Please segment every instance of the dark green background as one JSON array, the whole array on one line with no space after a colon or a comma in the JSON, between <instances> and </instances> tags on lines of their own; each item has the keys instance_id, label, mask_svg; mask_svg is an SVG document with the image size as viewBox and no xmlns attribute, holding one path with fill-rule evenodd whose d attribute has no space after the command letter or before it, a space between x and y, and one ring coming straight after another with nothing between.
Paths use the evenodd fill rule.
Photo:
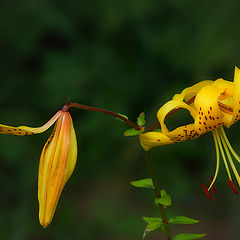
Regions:
<instances>
[{"instance_id":1,"label":"dark green background","mask_svg":"<svg viewBox=\"0 0 240 240\"><path fill-rule=\"evenodd\" d=\"M104 108L128 115L134 121L140 112L145 111L149 127L156 121L155 113L162 104L171 98L173 94L201 80L223 78L232 80L235 65L240 66L240 19L239 15L240 3L236 1L183 1L131 0L114 1L106 0L84 1L13 0L0 2L0 82L1 124L40 126L64 105L66 99L70 97L72 101ZM77 166L62 195L53 221L49 228L43 229L38 222L37 183L38 163L42 147L50 134L51 130L43 134L29 137L0 136L0 179L1 183L0 206L0 238L8 240L50 240L81 239L128 240L141 239L145 225L141 216L160 216L153 202L153 194L150 190L136 189L128 184L132 180L148 177L143 151L140 146L137 138L123 138L123 132L128 128L123 123L102 114L71 109L78 139L79 153ZM236 240L240 238L240 198L235 196L226 183L227 176L223 165L217 183L218 193L213 201L208 201L201 188L202 183L208 184L209 177L214 174L215 164L215 149L210 133L196 140L157 148L152 151L156 170L162 187L173 196L173 205L168 212L168 216L185 215L202 220L198 225L173 228L174 233L187 232L208 233L208 239ZM236 149L240 151L239 135L240 129L236 123L228 132ZM179 119L172 118L172 124L177 124L185 115L178 114ZM162 239L160 233L153 233L149 239Z\"/></svg>"}]
</instances>

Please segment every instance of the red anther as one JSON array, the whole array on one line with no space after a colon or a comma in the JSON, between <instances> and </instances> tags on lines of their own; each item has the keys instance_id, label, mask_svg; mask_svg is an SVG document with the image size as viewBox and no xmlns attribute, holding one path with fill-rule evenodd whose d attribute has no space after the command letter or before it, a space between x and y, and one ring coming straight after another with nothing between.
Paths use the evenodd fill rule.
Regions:
<instances>
[{"instance_id":1,"label":"red anther","mask_svg":"<svg viewBox=\"0 0 240 240\"><path fill-rule=\"evenodd\" d=\"M208 190L204 184L202 184L202 187L207 197L211 200L213 199L211 195Z\"/></svg>"},{"instance_id":2,"label":"red anther","mask_svg":"<svg viewBox=\"0 0 240 240\"><path fill-rule=\"evenodd\" d=\"M217 193L215 185L213 184L211 188L212 191L215 195ZM213 179L212 175L210 178L210 185L212 183Z\"/></svg>"},{"instance_id":3,"label":"red anther","mask_svg":"<svg viewBox=\"0 0 240 240\"><path fill-rule=\"evenodd\" d=\"M238 191L233 183L229 178L227 182L228 183L230 187L237 196L239 194Z\"/></svg>"}]
</instances>

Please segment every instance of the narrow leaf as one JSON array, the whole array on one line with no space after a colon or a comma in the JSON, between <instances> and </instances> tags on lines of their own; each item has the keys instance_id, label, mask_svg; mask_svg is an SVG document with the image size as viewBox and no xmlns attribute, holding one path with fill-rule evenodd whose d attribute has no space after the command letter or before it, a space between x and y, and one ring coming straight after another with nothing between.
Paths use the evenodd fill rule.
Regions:
<instances>
[{"instance_id":1,"label":"narrow leaf","mask_svg":"<svg viewBox=\"0 0 240 240\"><path fill-rule=\"evenodd\" d=\"M152 217L142 217L145 222L147 223L154 222L154 221L157 222L162 222L162 218Z\"/></svg>"},{"instance_id":2,"label":"narrow leaf","mask_svg":"<svg viewBox=\"0 0 240 240\"><path fill-rule=\"evenodd\" d=\"M153 231L157 229L161 229L159 230L163 229L161 228L163 223L162 218L148 217L143 217L143 220L148 223L147 227L146 228L147 231Z\"/></svg>"},{"instance_id":3,"label":"narrow leaf","mask_svg":"<svg viewBox=\"0 0 240 240\"><path fill-rule=\"evenodd\" d=\"M195 220L195 219L184 216L178 216L174 217L170 219L169 218L169 223L174 224L194 224L199 222L199 220Z\"/></svg>"},{"instance_id":4,"label":"narrow leaf","mask_svg":"<svg viewBox=\"0 0 240 240\"><path fill-rule=\"evenodd\" d=\"M124 132L124 136L135 136L140 134L144 131L142 130L137 130L133 128L129 129Z\"/></svg>"},{"instance_id":5,"label":"narrow leaf","mask_svg":"<svg viewBox=\"0 0 240 240\"><path fill-rule=\"evenodd\" d=\"M145 118L145 114L146 113L142 112L137 119L137 122L138 126L143 127L145 124L146 123Z\"/></svg>"},{"instance_id":6,"label":"narrow leaf","mask_svg":"<svg viewBox=\"0 0 240 240\"><path fill-rule=\"evenodd\" d=\"M202 238L206 236L206 234L196 234L182 233L183 234L179 234L174 237L173 240L191 240L198 239Z\"/></svg>"},{"instance_id":7,"label":"narrow leaf","mask_svg":"<svg viewBox=\"0 0 240 240\"><path fill-rule=\"evenodd\" d=\"M142 179L135 181L131 181L130 183L132 186L146 188L154 189L153 183L151 178L145 178L147 179Z\"/></svg>"},{"instance_id":8,"label":"narrow leaf","mask_svg":"<svg viewBox=\"0 0 240 240\"><path fill-rule=\"evenodd\" d=\"M161 204L165 206L171 206L172 203L171 196L166 193L165 190L161 190L161 197L159 198L155 198L155 204Z\"/></svg>"},{"instance_id":9,"label":"narrow leaf","mask_svg":"<svg viewBox=\"0 0 240 240\"><path fill-rule=\"evenodd\" d=\"M126 116L126 115L118 113L119 115L127 119L129 118ZM120 121L124 122L126 122L121 119L116 117L116 119Z\"/></svg>"}]
</instances>

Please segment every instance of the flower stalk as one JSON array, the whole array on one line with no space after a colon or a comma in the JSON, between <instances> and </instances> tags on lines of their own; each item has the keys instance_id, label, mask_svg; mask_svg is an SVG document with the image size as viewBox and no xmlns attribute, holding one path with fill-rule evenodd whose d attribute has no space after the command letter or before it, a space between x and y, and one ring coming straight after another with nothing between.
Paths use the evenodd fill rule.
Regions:
<instances>
[{"instance_id":1,"label":"flower stalk","mask_svg":"<svg viewBox=\"0 0 240 240\"><path fill-rule=\"evenodd\" d=\"M142 130L140 129L142 128L135 124L127 118L122 115L105 109L89 106L77 103L71 103L64 105L67 106L69 108L75 108L87 110L91 111L100 112L117 118L125 122L132 127L137 130Z\"/></svg>"},{"instance_id":2,"label":"flower stalk","mask_svg":"<svg viewBox=\"0 0 240 240\"><path fill-rule=\"evenodd\" d=\"M157 198L161 198L161 194L158 181L154 170L153 165L152 159L149 151L145 151L145 152L147 163L148 168L151 179L152 179L155 192L156 199ZM164 231L166 240L170 240L172 239L171 234L170 225L167 218L164 207L162 204L158 204L159 210L160 208L160 213L163 221Z\"/></svg>"}]
</instances>

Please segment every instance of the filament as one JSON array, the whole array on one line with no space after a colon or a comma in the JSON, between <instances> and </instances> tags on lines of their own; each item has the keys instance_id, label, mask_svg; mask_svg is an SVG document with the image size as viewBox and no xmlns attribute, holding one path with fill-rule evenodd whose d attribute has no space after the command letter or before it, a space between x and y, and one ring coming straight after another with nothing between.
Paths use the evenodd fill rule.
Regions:
<instances>
[{"instance_id":1,"label":"filament","mask_svg":"<svg viewBox=\"0 0 240 240\"><path fill-rule=\"evenodd\" d=\"M224 148L226 153L231 166L237 181L240 187L240 178L237 170L234 164L230 153L227 145L225 140L226 140L222 134L222 132L220 132L220 135L223 145Z\"/></svg>"},{"instance_id":2,"label":"filament","mask_svg":"<svg viewBox=\"0 0 240 240\"><path fill-rule=\"evenodd\" d=\"M220 127L220 130L223 137L229 149L238 162L240 163L240 158L236 152L235 152L230 143L227 137L223 127Z\"/></svg>"},{"instance_id":3,"label":"filament","mask_svg":"<svg viewBox=\"0 0 240 240\"><path fill-rule=\"evenodd\" d=\"M210 190L214 183L217 177L219 169L220 161L219 151L219 147L216 135L216 131L218 130L213 130L215 131L212 131L214 142L215 143L216 155L217 160L215 173L212 181L208 189L208 191Z\"/></svg>"},{"instance_id":4,"label":"filament","mask_svg":"<svg viewBox=\"0 0 240 240\"><path fill-rule=\"evenodd\" d=\"M224 161L225 167L226 168L229 179L232 181L232 180L229 168L227 162L223 147L222 145L221 138L220 138L218 130L214 133L216 133L216 136L217 140L220 150L222 157Z\"/></svg>"}]
</instances>

